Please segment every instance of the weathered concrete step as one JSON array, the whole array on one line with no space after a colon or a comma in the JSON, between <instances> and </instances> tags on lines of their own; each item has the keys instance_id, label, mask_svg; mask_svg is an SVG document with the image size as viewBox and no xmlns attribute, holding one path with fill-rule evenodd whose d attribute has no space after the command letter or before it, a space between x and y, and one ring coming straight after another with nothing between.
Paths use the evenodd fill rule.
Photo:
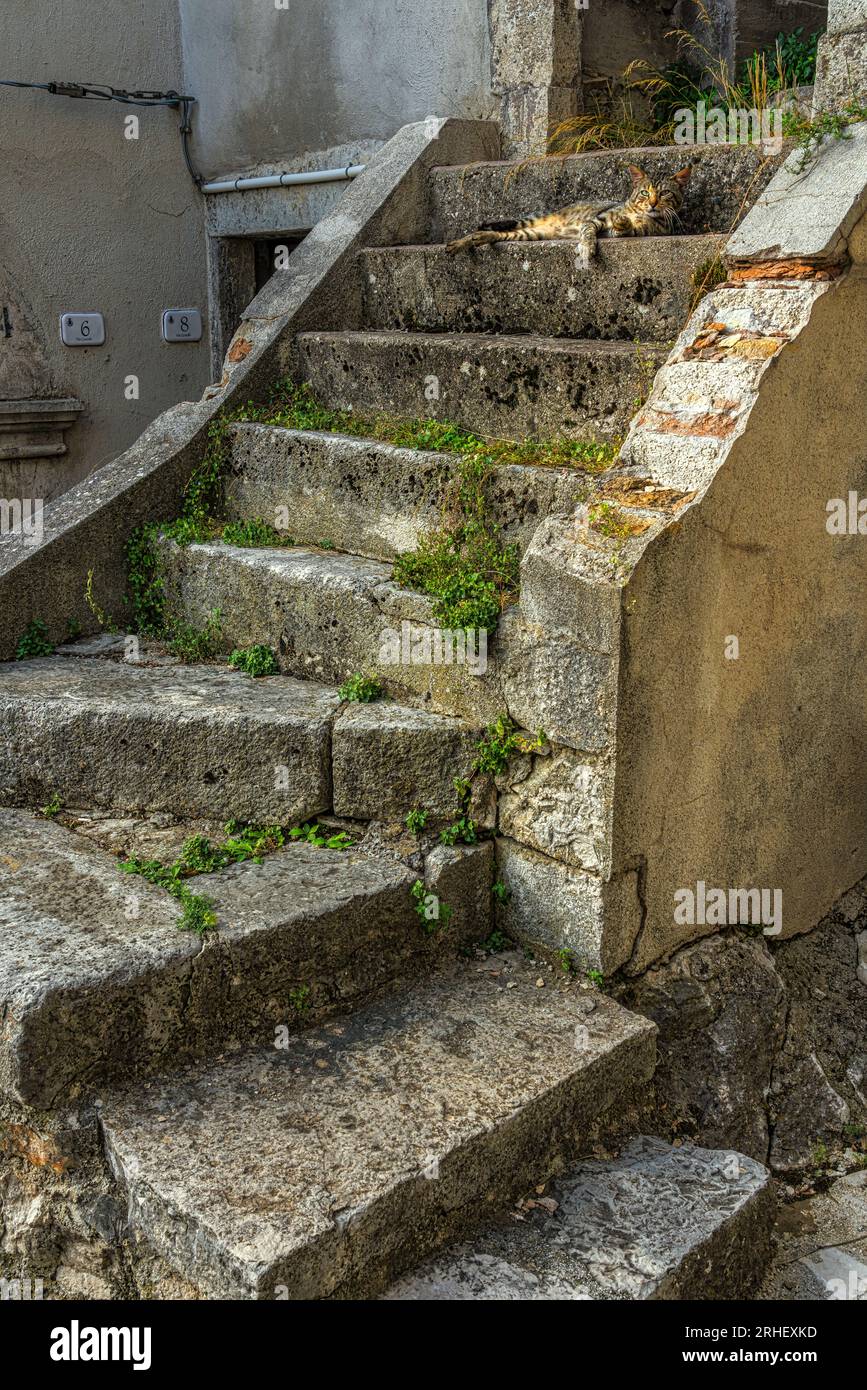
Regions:
<instances>
[{"instance_id":1,"label":"weathered concrete step","mask_svg":"<svg viewBox=\"0 0 867 1390\"><path fill-rule=\"evenodd\" d=\"M0 801L41 806L55 794L66 807L167 812L183 817L233 818L290 825L330 809L339 815L370 819L398 819L421 803L440 816L454 809L453 777L467 774L478 735L472 726L420 710L380 702L363 708L343 706L337 690L284 676L255 679L216 666L152 667L90 657L57 656L0 667ZM232 634L235 645L246 640L240 627Z\"/></svg>"},{"instance_id":2,"label":"weathered concrete step","mask_svg":"<svg viewBox=\"0 0 867 1390\"><path fill-rule=\"evenodd\" d=\"M591 1123L629 1087L651 1076L655 1058L655 1029L600 995L566 985L539 990L527 962L517 961L511 973L459 966L434 980L322 1030L306 1031L285 1050L270 1049L139 1088L124 1099L105 1098L101 1119L112 1169L127 1191L133 1227L207 1296L217 1298L306 1298L374 1296L400 1273L478 1223L488 1201L504 1204L573 1155Z\"/></svg>"},{"instance_id":3,"label":"weathered concrete step","mask_svg":"<svg viewBox=\"0 0 867 1390\"><path fill-rule=\"evenodd\" d=\"M785 155L766 157L754 146L681 146L597 152L563 158L510 163L496 162L434 168L429 178L432 207L431 242L450 241L491 220L519 219L550 212L580 201L612 202L630 190L626 165L636 164L652 176L670 175L691 162L693 171L682 216L684 230L689 233L727 233L734 228L772 177Z\"/></svg>"},{"instance_id":4,"label":"weathered concrete step","mask_svg":"<svg viewBox=\"0 0 867 1390\"><path fill-rule=\"evenodd\" d=\"M449 256L441 246L374 248L359 253L358 262L362 278L365 321L371 328L430 332L529 333L577 339L668 341L676 338L687 319L694 290L693 274L716 254L721 239L713 236L674 237L601 241L599 254L587 269L570 243L503 244L467 255Z\"/></svg>"},{"instance_id":5,"label":"weathered concrete step","mask_svg":"<svg viewBox=\"0 0 867 1390\"><path fill-rule=\"evenodd\" d=\"M36 804L56 793L64 804L84 807L171 811L179 815L241 817L261 821L277 816L284 824L328 809L331 800L330 737L332 718L341 704L336 692L305 681L252 680L238 672L212 667L148 667L93 658L74 660L62 656L4 665L0 674L0 798ZM278 781L276 769L285 767L287 775Z\"/></svg>"},{"instance_id":6,"label":"weathered concrete step","mask_svg":"<svg viewBox=\"0 0 867 1390\"><path fill-rule=\"evenodd\" d=\"M731 1299L749 1297L762 1278L769 1250L775 1202L769 1173L762 1165L737 1153L687 1147L673 1148L655 1138L641 1137L629 1143L617 1159L586 1161L552 1184L545 1196L558 1204L553 1213L538 1205L525 1212L521 1223L508 1216L470 1241L430 1260L414 1273L393 1285L385 1297L392 1300L649 1300Z\"/></svg>"},{"instance_id":7,"label":"weathered concrete step","mask_svg":"<svg viewBox=\"0 0 867 1390\"><path fill-rule=\"evenodd\" d=\"M20 811L0 810L0 1092L46 1111L111 1082L118 1084L240 1045L273 1045L276 1028L293 1029L369 998L374 993L427 970L465 940L483 938L490 929L492 846L432 850L423 873L430 889L455 910L447 929L428 935L419 920L409 889L419 875L393 859L381 859L355 849L339 853L297 842L264 860L185 880L189 890L213 899L218 928L205 939L179 929L180 907L164 890L122 872L116 859L65 828Z\"/></svg>"},{"instance_id":8,"label":"weathered concrete step","mask_svg":"<svg viewBox=\"0 0 867 1390\"><path fill-rule=\"evenodd\" d=\"M417 546L420 535L441 525L444 505L459 479L459 461L456 456L397 447L367 439L284 429L254 424L238 424L232 431L231 469L226 484L226 510L230 519L273 518L279 508L288 508L292 535L299 543L315 545L326 538L343 552L386 561ZM506 466L495 469L485 487L489 516L524 552L541 520L551 512L572 513L585 476L571 467Z\"/></svg>"},{"instance_id":9,"label":"weathered concrete step","mask_svg":"<svg viewBox=\"0 0 867 1390\"><path fill-rule=\"evenodd\" d=\"M484 724L506 711L518 726L531 730L544 729L550 740L596 756L611 745L618 653L608 639L612 591L611 570L574 605L572 585L562 605L572 621L579 612L582 636L577 641L556 613L553 629L545 624L551 607L537 604L524 618L523 602L506 608L487 647L475 633L464 650L435 622L431 600L394 584L389 565L354 556L297 549L243 549L216 543L180 547L167 539L160 543L167 598L180 613L199 628L216 606L222 611L223 637L232 644L263 643L275 649L283 671L338 685L356 670L378 674L392 698L424 701L427 709ZM547 584L543 565L531 583L531 591Z\"/></svg>"},{"instance_id":10,"label":"weathered concrete step","mask_svg":"<svg viewBox=\"0 0 867 1390\"><path fill-rule=\"evenodd\" d=\"M338 686L355 672L377 672L392 697L421 697L436 712L462 716L479 724L495 717L504 707L496 657L489 653L485 673L474 676L470 664L446 664L411 658L425 655L421 648L429 638L431 654L438 650L430 600L391 582L391 566L351 555L296 549L243 549L216 543L181 548L169 541L161 542L167 592L172 603L190 621L201 626L215 607L221 608L223 636L229 643L263 643L276 650L282 671Z\"/></svg>"},{"instance_id":11,"label":"weathered concrete step","mask_svg":"<svg viewBox=\"0 0 867 1390\"><path fill-rule=\"evenodd\" d=\"M655 373L668 351L657 345L524 336L368 331L300 334L297 339L298 375L333 407L443 419L488 436L515 438L555 436L607 439L620 436L649 390Z\"/></svg>"}]
</instances>

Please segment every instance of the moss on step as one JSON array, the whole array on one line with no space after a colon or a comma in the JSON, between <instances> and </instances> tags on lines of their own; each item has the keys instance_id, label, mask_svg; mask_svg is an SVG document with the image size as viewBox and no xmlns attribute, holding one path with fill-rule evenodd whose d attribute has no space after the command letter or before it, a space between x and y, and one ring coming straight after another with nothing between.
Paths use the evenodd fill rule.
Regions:
<instances>
[{"instance_id":1,"label":"moss on step","mask_svg":"<svg viewBox=\"0 0 867 1390\"><path fill-rule=\"evenodd\" d=\"M460 456L457 478L446 504L443 526L423 536L416 550L397 556L393 572L396 583L419 591L434 599L434 618L447 629L494 632L502 609L517 596L520 558L517 545L504 542L499 526L489 516L485 484L491 476L493 464L481 453Z\"/></svg>"},{"instance_id":2,"label":"moss on step","mask_svg":"<svg viewBox=\"0 0 867 1390\"><path fill-rule=\"evenodd\" d=\"M260 518L253 518L239 522L211 523L215 531L225 543L241 548L270 548L289 547L293 545L295 540L284 531L278 531L274 526Z\"/></svg>"},{"instance_id":3,"label":"moss on step","mask_svg":"<svg viewBox=\"0 0 867 1390\"><path fill-rule=\"evenodd\" d=\"M194 625L175 617L170 628L166 634L171 652L182 664L195 664L208 661L216 656L221 636L221 614L219 609L215 609L209 615L204 627L200 629Z\"/></svg>"},{"instance_id":4,"label":"moss on step","mask_svg":"<svg viewBox=\"0 0 867 1390\"><path fill-rule=\"evenodd\" d=\"M647 530L652 523L649 518L630 516L620 510L611 501L601 501L589 507L588 516L589 524L592 530L609 539L626 540Z\"/></svg>"},{"instance_id":5,"label":"moss on step","mask_svg":"<svg viewBox=\"0 0 867 1390\"><path fill-rule=\"evenodd\" d=\"M613 442L556 438L536 442L485 438L451 423L430 419L409 420L383 413L372 415L328 408L319 402L308 385L299 385L287 378L276 383L266 406L247 405L234 415L232 419L292 429L337 433L421 451L476 455L482 453L491 465L563 466L596 472L611 466L620 446Z\"/></svg>"}]
</instances>

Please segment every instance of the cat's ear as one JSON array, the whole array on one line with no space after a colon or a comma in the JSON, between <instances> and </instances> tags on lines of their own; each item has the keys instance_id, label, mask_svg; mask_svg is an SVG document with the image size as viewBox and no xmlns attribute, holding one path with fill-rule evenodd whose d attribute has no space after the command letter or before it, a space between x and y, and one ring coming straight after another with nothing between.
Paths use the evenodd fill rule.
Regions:
<instances>
[{"instance_id":1,"label":"cat's ear","mask_svg":"<svg viewBox=\"0 0 867 1390\"><path fill-rule=\"evenodd\" d=\"M690 179L692 171L692 165L687 165L672 176L673 180L678 183L681 187L685 187L688 183Z\"/></svg>"},{"instance_id":2,"label":"cat's ear","mask_svg":"<svg viewBox=\"0 0 867 1390\"><path fill-rule=\"evenodd\" d=\"M628 165L627 167L634 187L636 188L649 181L646 173L636 165Z\"/></svg>"}]
</instances>

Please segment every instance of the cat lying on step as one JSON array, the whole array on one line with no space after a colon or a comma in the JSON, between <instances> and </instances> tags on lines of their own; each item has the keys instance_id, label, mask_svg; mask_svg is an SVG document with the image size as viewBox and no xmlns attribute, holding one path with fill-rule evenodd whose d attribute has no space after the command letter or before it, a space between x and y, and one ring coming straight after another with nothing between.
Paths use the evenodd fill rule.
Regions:
<instances>
[{"instance_id":1,"label":"cat lying on step","mask_svg":"<svg viewBox=\"0 0 867 1390\"><path fill-rule=\"evenodd\" d=\"M624 237L672 234L680 224L680 212L691 173L691 165L655 183L641 168L629 165L633 191L624 202L607 204L579 203L553 213L521 221L487 223L471 234L448 244L446 250L451 254L502 241L523 242L545 240L568 240L577 243L587 262L596 254L598 237Z\"/></svg>"}]
</instances>

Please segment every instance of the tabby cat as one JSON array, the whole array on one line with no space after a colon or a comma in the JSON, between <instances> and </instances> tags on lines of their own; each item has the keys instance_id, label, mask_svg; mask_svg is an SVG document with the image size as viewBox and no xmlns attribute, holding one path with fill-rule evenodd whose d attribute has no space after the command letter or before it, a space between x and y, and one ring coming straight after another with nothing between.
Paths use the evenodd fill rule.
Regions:
<instances>
[{"instance_id":1,"label":"tabby cat","mask_svg":"<svg viewBox=\"0 0 867 1390\"><path fill-rule=\"evenodd\" d=\"M640 168L630 165L628 169L632 179L632 192L624 202L607 204L579 203L557 212L526 220L485 223L476 232L448 244L445 250L452 254L500 241L522 242L554 239L576 241L587 262L596 252L598 238L661 235L673 233L680 224L680 214L691 172L691 165L656 183Z\"/></svg>"}]
</instances>

